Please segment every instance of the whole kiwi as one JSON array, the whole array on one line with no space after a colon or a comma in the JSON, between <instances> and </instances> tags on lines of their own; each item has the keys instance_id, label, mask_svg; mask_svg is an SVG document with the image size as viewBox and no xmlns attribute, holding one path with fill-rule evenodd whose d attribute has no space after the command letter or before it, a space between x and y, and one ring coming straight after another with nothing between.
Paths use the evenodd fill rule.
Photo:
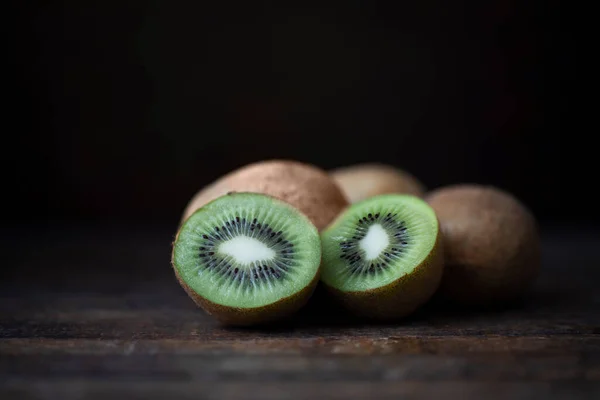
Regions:
<instances>
[{"instance_id":1,"label":"whole kiwi","mask_svg":"<svg viewBox=\"0 0 600 400\"><path fill-rule=\"evenodd\" d=\"M424 185L416 178L411 174L401 169L388 165L380 163L364 163L333 169L330 173L334 179L342 189L351 203L355 203L374 196L382 194L408 194L423 197L425 189Z\"/></svg>"},{"instance_id":2,"label":"whole kiwi","mask_svg":"<svg viewBox=\"0 0 600 400\"><path fill-rule=\"evenodd\" d=\"M295 207L308 217L318 230L322 230L348 205L348 201L342 191L327 172L313 165L293 160L268 160L250 164L235 170L225 175L201 190L189 201L183 213L182 222L202 206L215 199L230 192L250 192L266 194L284 201Z\"/></svg>"},{"instance_id":3,"label":"whole kiwi","mask_svg":"<svg viewBox=\"0 0 600 400\"><path fill-rule=\"evenodd\" d=\"M536 220L531 211L514 196L496 187L473 184L458 184L437 189L428 194L425 199L435 211L439 219L444 239L445 269L438 296L464 305L481 307L496 306L522 298L536 277L540 267L540 242Z\"/></svg>"}]
</instances>

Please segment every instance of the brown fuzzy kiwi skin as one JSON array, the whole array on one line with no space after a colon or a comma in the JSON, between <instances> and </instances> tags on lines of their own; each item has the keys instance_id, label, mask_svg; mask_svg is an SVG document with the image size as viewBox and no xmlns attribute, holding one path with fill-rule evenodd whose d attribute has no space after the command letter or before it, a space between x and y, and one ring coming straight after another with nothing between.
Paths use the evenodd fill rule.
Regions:
<instances>
[{"instance_id":1,"label":"brown fuzzy kiwi skin","mask_svg":"<svg viewBox=\"0 0 600 400\"><path fill-rule=\"evenodd\" d=\"M426 191L425 187L416 177L405 171L389 165L378 163L365 163L350 166L342 167L329 171L332 177L342 189L351 203L355 203L370 197L382 194L410 194L422 198Z\"/></svg>"},{"instance_id":2,"label":"brown fuzzy kiwi skin","mask_svg":"<svg viewBox=\"0 0 600 400\"><path fill-rule=\"evenodd\" d=\"M333 298L351 312L358 316L373 320L388 321L398 320L411 314L424 304L434 295L440 284L444 268L444 257L441 231L439 229L433 249L422 263L415 268L412 273L405 275L385 286L365 291L345 292L330 286L323 282L323 285Z\"/></svg>"},{"instance_id":3,"label":"brown fuzzy kiwi skin","mask_svg":"<svg viewBox=\"0 0 600 400\"><path fill-rule=\"evenodd\" d=\"M524 206L516 197L496 187L473 184L458 184L437 189L428 194L425 199L435 211L440 221L444 239L446 266L439 293L439 298L467 306L482 307L491 307L520 300L531 286L538 274L541 262L539 233L537 223L531 211Z\"/></svg>"},{"instance_id":4,"label":"brown fuzzy kiwi skin","mask_svg":"<svg viewBox=\"0 0 600 400\"><path fill-rule=\"evenodd\" d=\"M326 227L342 210L348 206L348 201L339 187L327 172L313 165L291 160L269 160L251 164L233 171L225 175L201 190L190 200L184 211L181 222L185 221L192 213L207 203L229 192L252 192L266 194L284 201L298 209L309 218L319 231Z\"/></svg>"}]
</instances>

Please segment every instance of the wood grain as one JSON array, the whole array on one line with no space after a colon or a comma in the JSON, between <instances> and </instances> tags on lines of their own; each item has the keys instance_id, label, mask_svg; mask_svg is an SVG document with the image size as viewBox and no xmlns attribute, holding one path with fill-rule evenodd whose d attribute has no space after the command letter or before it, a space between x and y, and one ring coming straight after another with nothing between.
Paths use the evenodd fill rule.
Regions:
<instances>
[{"instance_id":1,"label":"wood grain","mask_svg":"<svg viewBox=\"0 0 600 400\"><path fill-rule=\"evenodd\" d=\"M169 266L170 230L144 227L87 226L56 226L36 229L34 238L28 226L17 232L2 231L6 267L0 274L0 399L192 398L196 399L367 398L480 398L553 399L598 398L600 394L600 292L595 288L600 278L600 257L596 252L599 234L560 230L544 234L543 271L528 299L501 310L463 310L434 302L399 324L376 324L354 319L331 305L323 304L319 294L294 318L270 327L235 329L224 328L197 308L178 285Z\"/></svg>"}]
</instances>

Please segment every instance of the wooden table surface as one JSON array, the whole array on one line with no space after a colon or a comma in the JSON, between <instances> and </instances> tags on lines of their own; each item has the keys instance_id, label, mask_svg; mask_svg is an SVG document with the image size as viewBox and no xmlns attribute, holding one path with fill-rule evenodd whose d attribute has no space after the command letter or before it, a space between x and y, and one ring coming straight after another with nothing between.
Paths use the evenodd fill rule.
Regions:
<instances>
[{"instance_id":1,"label":"wooden table surface","mask_svg":"<svg viewBox=\"0 0 600 400\"><path fill-rule=\"evenodd\" d=\"M315 300L295 318L276 327L257 329L225 329L196 308L177 284L169 265L170 243L174 233L172 228L117 226L64 226L22 227L2 229L3 263L0 278L0 399L278 399L430 398L459 399L600 399L600 273L600 234L573 230L544 231L544 263L541 275L526 302L508 309L492 311L465 311L432 304L400 323L375 325L353 320Z\"/></svg>"}]
</instances>

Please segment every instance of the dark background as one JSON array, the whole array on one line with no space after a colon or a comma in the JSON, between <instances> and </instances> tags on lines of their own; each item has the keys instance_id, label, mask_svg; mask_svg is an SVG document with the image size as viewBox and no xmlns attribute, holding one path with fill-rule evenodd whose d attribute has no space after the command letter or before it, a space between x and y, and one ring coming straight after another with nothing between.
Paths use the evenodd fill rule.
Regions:
<instances>
[{"instance_id":1,"label":"dark background","mask_svg":"<svg viewBox=\"0 0 600 400\"><path fill-rule=\"evenodd\" d=\"M589 224L596 216L589 211L593 196L576 196L581 168L566 155L566 141L584 141L576 122L571 92L575 71L573 38L566 26L564 8L559 2L499 0L480 2L414 1L389 6L375 2L346 1L334 6L310 6L305 3L264 6L255 3L139 1L114 2L25 2L5 15L8 29L7 65L12 68L5 78L6 113L2 151L5 193L10 207L4 218L15 221L102 220L176 224L186 203L196 190L222 174L250 162L271 158L293 158L329 168L365 161L392 163L413 173L430 188L457 182L477 182L497 185L518 195L536 214L543 226L558 224Z\"/></svg>"}]
</instances>

